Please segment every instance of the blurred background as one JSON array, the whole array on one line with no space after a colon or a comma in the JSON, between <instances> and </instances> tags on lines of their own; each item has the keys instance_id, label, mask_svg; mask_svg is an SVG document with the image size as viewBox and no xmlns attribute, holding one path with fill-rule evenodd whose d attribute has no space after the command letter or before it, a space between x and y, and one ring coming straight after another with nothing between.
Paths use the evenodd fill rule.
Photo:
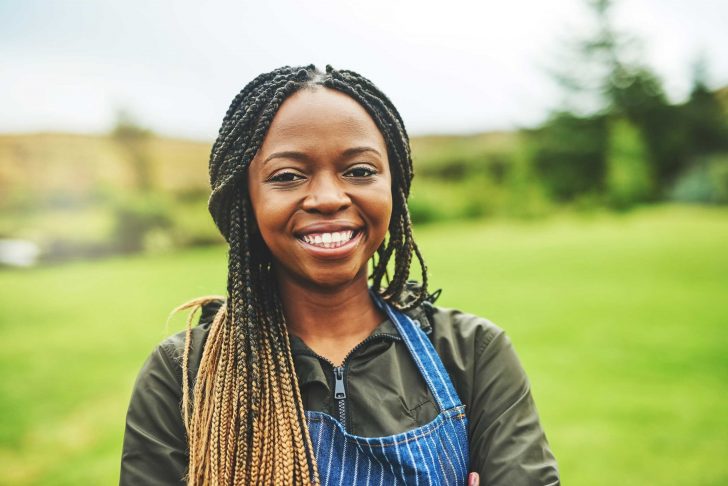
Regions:
<instances>
[{"instance_id":1,"label":"blurred background","mask_svg":"<svg viewBox=\"0 0 728 486\"><path fill-rule=\"evenodd\" d=\"M183 328L183 317L167 318L171 308L202 294L225 293L226 251L206 209L208 152L231 98L255 75L285 64L330 64L366 74L392 98L410 130L416 173L411 200L412 218L442 304L488 317L508 331L529 374L547 435L558 459L566 485L728 484L728 163L728 3L708 0L573 0L489 2L399 0L282 2L0 1L0 373L0 485L116 484L126 408L136 373L157 342Z\"/></svg>"}]
</instances>

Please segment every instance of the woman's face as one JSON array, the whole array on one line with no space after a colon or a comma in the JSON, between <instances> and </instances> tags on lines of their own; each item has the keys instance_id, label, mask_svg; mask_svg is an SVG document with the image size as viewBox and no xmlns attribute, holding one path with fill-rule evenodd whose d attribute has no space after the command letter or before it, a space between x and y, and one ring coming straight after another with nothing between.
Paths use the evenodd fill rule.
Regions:
<instances>
[{"instance_id":1,"label":"woman's face","mask_svg":"<svg viewBox=\"0 0 728 486\"><path fill-rule=\"evenodd\" d=\"M278 278L294 280L298 285L333 288L367 278L367 262L385 238L392 211L391 177L384 138L365 109L350 97L335 90L322 88L300 90L284 101L274 118L262 145L249 167L248 187L254 213L261 236L272 253Z\"/></svg>"}]
</instances>

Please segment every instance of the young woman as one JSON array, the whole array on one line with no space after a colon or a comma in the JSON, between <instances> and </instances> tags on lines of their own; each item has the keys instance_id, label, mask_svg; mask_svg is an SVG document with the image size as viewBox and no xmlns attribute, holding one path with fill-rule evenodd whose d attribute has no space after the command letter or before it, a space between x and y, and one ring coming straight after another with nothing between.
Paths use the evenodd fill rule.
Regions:
<instances>
[{"instance_id":1,"label":"young woman","mask_svg":"<svg viewBox=\"0 0 728 486\"><path fill-rule=\"evenodd\" d=\"M229 244L228 296L224 299L200 299L185 307L203 306L201 324L163 342L151 355L137 379L127 417L121 473L121 484L235 484L458 485L478 483L488 485L559 484L558 474L531 397L527 379L503 330L481 318L432 305L424 261L413 238L407 203L412 175L409 141L401 118L389 99L367 79L349 70L284 67L257 77L235 97L225 117L210 158L211 195L209 205L213 219ZM418 259L423 283L408 283L411 260Z\"/></svg>"}]
</instances>

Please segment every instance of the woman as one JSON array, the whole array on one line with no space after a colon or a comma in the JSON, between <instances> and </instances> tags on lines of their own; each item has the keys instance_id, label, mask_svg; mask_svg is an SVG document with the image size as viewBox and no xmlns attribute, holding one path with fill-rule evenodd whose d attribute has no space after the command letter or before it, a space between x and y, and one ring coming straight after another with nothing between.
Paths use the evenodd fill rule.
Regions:
<instances>
[{"instance_id":1,"label":"woman","mask_svg":"<svg viewBox=\"0 0 728 486\"><path fill-rule=\"evenodd\" d=\"M128 413L122 464L121 484L431 484L465 484L470 470L480 474L481 485L558 484L557 468L539 423L524 372L503 332L484 319L431 305L424 261L413 238L407 204L412 174L409 142L402 120L390 100L369 81L354 72L284 67L257 77L235 97L225 117L210 158L210 213L230 246L227 299L200 299L183 307L204 306L200 325L162 343L147 361L137 381ZM413 257L421 264L422 284L407 282Z\"/></svg>"}]
</instances>

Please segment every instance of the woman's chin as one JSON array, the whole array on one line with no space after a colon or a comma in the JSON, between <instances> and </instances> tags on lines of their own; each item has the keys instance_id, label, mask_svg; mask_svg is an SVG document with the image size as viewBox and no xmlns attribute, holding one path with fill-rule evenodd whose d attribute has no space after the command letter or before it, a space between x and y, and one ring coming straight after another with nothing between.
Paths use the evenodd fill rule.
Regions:
<instances>
[{"instance_id":1,"label":"woman's chin","mask_svg":"<svg viewBox=\"0 0 728 486\"><path fill-rule=\"evenodd\" d=\"M297 282L297 286L325 292L337 291L352 285L367 285L367 279L366 264L362 267L347 265L336 265L325 268L318 268L309 270L301 269L294 275L278 273L278 279L288 280L292 278Z\"/></svg>"},{"instance_id":2,"label":"woman's chin","mask_svg":"<svg viewBox=\"0 0 728 486\"><path fill-rule=\"evenodd\" d=\"M308 278L310 287L317 287L323 290L337 290L351 285L360 280L359 276L357 272L321 272ZM366 281L366 274L363 280Z\"/></svg>"}]
</instances>

